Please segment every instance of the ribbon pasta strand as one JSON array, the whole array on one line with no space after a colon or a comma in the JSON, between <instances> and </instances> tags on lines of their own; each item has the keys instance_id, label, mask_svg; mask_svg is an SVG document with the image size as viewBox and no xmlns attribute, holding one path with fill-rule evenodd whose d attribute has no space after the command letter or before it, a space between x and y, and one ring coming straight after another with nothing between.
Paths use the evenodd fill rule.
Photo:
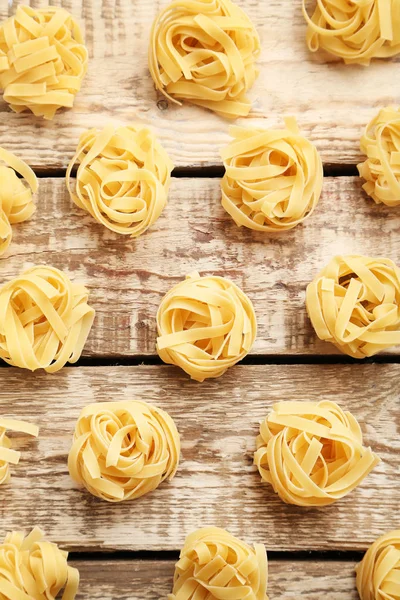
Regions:
<instances>
[{"instance_id":1,"label":"ribbon pasta strand","mask_svg":"<svg viewBox=\"0 0 400 600\"><path fill-rule=\"evenodd\" d=\"M268 566L266 550L264 544L254 544L254 549L221 528L209 527L195 531L188 536L181 551L179 560L176 566L172 593L168 595L168 600L214 599L225 600L267 600Z\"/></svg>"},{"instance_id":2,"label":"ribbon pasta strand","mask_svg":"<svg viewBox=\"0 0 400 600\"><path fill-rule=\"evenodd\" d=\"M355 358L363 358L373 356L378 352L400 344L400 270L391 260L383 258L372 258L356 255L352 256L336 256L307 287L306 298L307 310L313 326L319 339L329 341L344 353Z\"/></svg>"},{"instance_id":3,"label":"ribbon pasta strand","mask_svg":"<svg viewBox=\"0 0 400 600\"><path fill-rule=\"evenodd\" d=\"M373 58L388 58L400 53L400 14L398 0L318 0L313 15L309 16L307 8L307 0L303 0L303 13L308 25L306 40L310 51L315 52L320 48L343 59L345 63L368 65Z\"/></svg>"},{"instance_id":4,"label":"ribbon pasta strand","mask_svg":"<svg viewBox=\"0 0 400 600\"><path fill-rule=\"evenodd\" d=\"M44 533L36 526L26 538L23 533L15 532L7 534L4 541L0 546L0 597L4 600L54 600L62 590L62 600L74 600L79 586L79 571L67 564L68 553L59 549L57 545L43 540Z\"/></svg>"},{"instance_id":5,"label":"ribbon pasta strand","mask_svg":"<svg viewBox=\"0 0 400 600\"><path fill-rule=\"evenodd\" d=\"M13 111L18 113L29 110L35 115L51 120L61 107L71 108L87 70L88 55L78 23L65 9L52 6L40 9L19 5L15 15L6 20L0 27L0 86L4 91L4 99L10 106Z\"/></svg>"},{"instance_id":6,"label":"ribbon pasta strand","mask_svg":"<svg viewBox=\"0 0 400 600\"><path fill-rule=\"evenodd\" d=\"M158 331L157 350L160 357L164 362L179 366L195 380L201 382L208 378L215 378L224 374L228 368L244 358L250 350L256 337L257 327L254 309L250 300L235 284L224 278L214 276L202 277L195 271L186 277L186 279L172 288L163 299L157 312L157 327Z\"/></svg>"},{"instance_id":7,"label":"ribbon pasta strand","mask_svg":"<svg viewBox=\"0 0 400 600\"><path fill-rule=\"evenodd\" d=\"M0 418L0 485L9 481L10 477L10 464L17 465L20 459L20 452L11 449L11 440L6 434L7 430L20 432L34 437L38 437L39 430L37 426L21 421L17 420Z\"/></svg>"},{"instance_id":8,"label":"ribbon pasta strand","mask_svg":"<svg viewBox=\"0 0 400 600\"><path fill-rule=\"evenodd\" d=\"M69 454L68 464L71 477L95 496L111 502L118 502L131 499L136 499L156 489L162 481L173 478L178 468L180 449L180 441L179 434L171 417L165 411L140 401L123 401L98 403L92 404L83 409L76 425L73 444Z\"/></svg>"},{"instance_id":9,"label":"ribbon pasta strand","mask_svg":"<svg viewBox=\"0 0 400 600\"><path fill-rule=\"evenodd\" d=\"M286 127L281 130L267 130L232 127L231 132L234 139L221 153L226 172L221 182L222 196L222 205L238 226L243 226L257 231L272 232L290 230L312 214L320 198L323 181L323 170L321 158L312 143L300 135L295 118L285 118Z\"/></svg>"},{"instance_id":10,"label":"ribbon pasta strand","mask_svg":"<svg viewBox=\"0 0 400 600\"><path fill-rule=\"evenodd\" d=\"M363 559L356 567L356 580L358 592L361 600L400 600L400 529L381 536L370 546Z\"/></svg>"},{"instance_id":11,"label":"ribbon pasta strand","mask_svg":"<svg viewBox=\"0 0 400 600\"><path fill-rule=\"evenodd\" d=\"M49 373L53 373L61 369L67 362L74 363L79 359L94 320L95 312L88 304L88 291L83 285L73 284L64 273L55 268L44 266L35 266L0 288L0 357L10 365L34 371L42 367Z\"/></svg>"},{"instance_id":12,"label":"ribbon pasta strand","mask_svg":"<svg viewBox=\"0 0 400 600\"><path fill-rule=\"evenodd\" d=\"M230 0L173 0L158 16L153 24L149 49L149 69L157 89L173 102L181 104L180 99L210 109L224 117L233 119L246 116L250 113L251 104L246 94L253 84L258 74L255 63L260 51L260 39L251 21L244 11Z\"/></svg>"},{"instance_id":13,"label":"ribbon pasta strand","mask_svg":"<svg viewBox=\"0 0 400 600\"><path fill-rule=\"evenodd\" d=\"M361 429L355 418L348 411L344 412L336 403L328 401L316 402L282 402L274 405L271 413L261 424L254 461L263 480L271 484L274 490L285 503L301 506L323 506L331 504L347 495L363 480L380 461L379 457L363 445Z\"/></svg>"},{"instance_id":14,"label":"ribbon pasta strand","mask_svg":"<svg viewBox=\"0 0 400 600\"><path fill-rule=\"evenodd\" d=\"M382 203L391 207L400 206L400 108L388 107L381 110L377 116L369 123L361 140L361 150L367 157L366 161L358 165L359 175L367 181L363 186L367 194L378 204Z\"/></svg>"}]
</instances>

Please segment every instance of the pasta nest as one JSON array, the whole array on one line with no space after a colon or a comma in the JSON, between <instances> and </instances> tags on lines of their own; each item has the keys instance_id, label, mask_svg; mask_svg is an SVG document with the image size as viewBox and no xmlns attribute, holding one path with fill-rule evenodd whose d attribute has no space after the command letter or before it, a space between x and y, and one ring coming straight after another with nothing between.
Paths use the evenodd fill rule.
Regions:
<instances>
[{"instance_id":1,"label":"pasta nest","mask_svg":"<svg viewBox=\"0 0 400 600\"><path fill-rule=\"evenodd\" d=\"M368 65L373 58L387 58L400 53L400 13L398 9L398 0L318 0L313 14L310 18L306 8L307 0L303 0L303 14L308 24L308 28L306 37L309 50L314 52L321 48L336 56L340 57L348 64L354 63Z\"/></svg>"},{"instance_id":2,"label":"pasta nest","mask_svg":"<svg viewBox=\"0 0 400 600\"><path fill-rule=\"evenodd\" d=\"M88 304L88 291L83 285L73 284L67 275L55 268L44 266L34 266L0 288L0 357L10 365L28 369L32 371L43 367L48 373L53 373L61 369L67 362L74 363L79 359L94 320L95 312Z\"/></svg>"},{"instance_id":3,"label":"pasta nest","mask_svg":"<svg viewBox=\"0 0 400 600\"><path fill-rule=\"evenodd\" d=\"M254 549L224 530L216 527L210 527L197 530L188 536L181 551L179 560L175 568L174 582L172 594L168 595L168 600L189 600L193 598L207 598L211 600L219 600L231 598L247 600L267 600L268 566L266 550L264 544L255 544Z\"/></svg>"},{"instance_id":4,"label":"pasta nest","mask_svg":"<svg viewBox=\"0 0 400 600\"><path fill-rule=\"evenodd\" d=\"M102 130L91 129L81 135L76 153L71 161L67 171L67 186L71 197L77 206L85 210L100 223L116 233L137 237L146 231L158 218L166 205L171 173L173 165L166 152L147 128L131 126L115 128L111 123ZM79 162L76 179L76 190L72 192L71 179L71 170Z\"/></svg>"},{"instance_id":5,"label":"pasta nest","mask_svg":"<svg viewBox=\"0 0 400 600\"><path fill-rule=\"evenodd\" d=\"M222 193L222 205L238 226L244 226L254 230L270 232L288 230L294 227L312 214L320 198L323 181L323 170L321 158L313 144L300 135L295 118L286 118L284 130L262 130L233 127L231 131L235 139L221 153L226 171L221 183Z\"/></svg>"},{"instance_id":6,"label":"pasta nest","mask_svg":"<svg viewBox=\"0 0 400 600\"><path fill-rule=\"evenodd\" d=\"M68 553L59 549L57 545L43 540L43 533L37 526L26 538L23 533L15 532L7 534L4 541L0 546L0 590L1 598L7 599L28 598L34 600L54 600L63 589L63 600L74 600L79 586L79 571L67 564Z\"/></svg>"},{"instance_id":7,"label":"pasta nest","mask_svg":"<svg viewBox=\"0 0 400 600\"><path fill-rule=\"evenodd\" d=\"M95 496L111 502L136 499L156 489L164 480L173 478L178 467L180 451L180 441L179 434L172 419L165 411L140 401L124 401L91 404L83 409L76 425L73 444L69 454L68 464L71 477Z\"/></svg>"},{"instance_id":8,"label":"pasta nest","mask_svg":"<svg viewBox=\"0 0 400 600\"><path fill-rule=\"evenodd\" d=\"M87 71L88 53L84 43L79 25L71 15L64 9L56 7L37 9L21 5L17 7L16 14L5 21L0 28L0 85L4 92L4 99L17 114L29 109L35 116L40 116L51 120L60 108L73 106L75 96L80 89L82 81Z\"/></svg>"},{"instance_id":9,"label":"pasta nest","mask_svg":"<svg viewBox=\"0 0 400 600\"><path fill-rule=\"evenodd\" d=\"M37 179L34 173L26 163L19 159L13 154L0 147L0 159L8 166L0 165L0 256L4 253L10 244L12 237L12 230L11 225L25 221L30 218L36 209L32 199L32 194L36 192L38 187ZM16 171L26 180L27 186L18 177Z\"/></svg>"},{"instance_id":10,"label":"pasta nest","mask_svg":"<svg viewBox=\"0 0 400 600\"><path fill-rule=\"evenodd\" d=\"M160 357L164 362L179 366L195 380L201 382L208 378L215 378L224 374L228 368L244 358L250 350L256 337L257 325L253 306L249 298L232 282L224 278L215 276L202 277L195 271L168 292L160 304L157 315L157 327L158 331L157 350Z\"/></svg>"},{"instance_id":11,"label":"pasta nest","mask_svg":"<svg viewBox=\"0 0 400 600\"><path fill-rule=\"evenodd\" d=\"M212 110L223 117L234 118L247 116L250 111L251 105L246 93L252 86L258 74L255 63L260 51L260 40L252 22L242 9L229 0L173 0L158 16L153 24L149 49L149 69L157 89L173 102L181 104L180 100L185 100Z\"/></svg>"},{"instance_id":12,"label":"pasta nest","mask_svg":"<svg viewBox=\"0 0 400 600\"><path fill-rule=\"evenodd\" d=\"M377 204L382 203L388 206L400 206L400 108L388 107L381 110L377 116L369 123L361 140L361 150L367 157L366 161L358 165L359 174L367 181L363 187L366 192Z\"/></svg>"},{"instance_id":13,"label":"pasta nest","mask_svg":"<svg viewBox=\"0 0 400 600\"><path fill-rule=\"evenodd\" d=\"M306 298L307 310L313 326L319 339L329 341L344 353L356 358L363 358L372 356L378 352L400 343L400 270L391 260L383 258L372 258L355 255L353 256L336 256L307 287Z\"/></svg>"},{"instance_id":14,"label":"pasta nest","mask_svg":"<svg viewBox=\"0 0 400 600\"><path fill-rule=\"evenodd\" d=\"M356 567L356 579L358 592L361 600L398 600L400 597L400 530L396 530L381 536L372 544L364 556L363 560Z\"/></svg>"},{"instance_id":15,"label":"pasta nest","mask_svg":"<svg viewBox=\"0 0 400 600\"><path fill-rule=\"evenodd\" d=\"M257 449L254 459L263 480L271 484L274 490L285 503L301 506L323 506L331 504L347 495L367 476L380 460L370 449L363 446L362 433L358 423L351 413L342 411L336 403L328 401L316 402L282 402L274 405L271 414L262 422L257 440Z\"/></svg>"},{"instance_id":16,"label":"pasta nest","mask_svg":"<svg viewBox=\"0 0 400 600\"><path fill-rule=\"evenodd\" d=\"M16 420L0 418L0 485L9 481L10 477L10 464L18 465L20 458L20 452L11 449L11 440L6 434L7 429L8 430L21 432L36 437L38 436L39 430L37 426L24 422ZM1 585L0 587L0 595L1 593Z\"/></svg>"}]
</instances>

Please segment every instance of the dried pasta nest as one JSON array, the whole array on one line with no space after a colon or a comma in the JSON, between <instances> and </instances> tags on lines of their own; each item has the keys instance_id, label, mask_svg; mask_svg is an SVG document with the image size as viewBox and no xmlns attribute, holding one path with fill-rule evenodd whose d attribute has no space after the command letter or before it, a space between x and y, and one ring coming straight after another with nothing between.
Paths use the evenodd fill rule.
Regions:
<instances>
[{"instance_id":1,"label":"dried pasta nest","mask_svg":"<svg viewBox=\"0 0 400 600\"><path fill-rule=\"evenodd\" d=\"M283 231L291 229L311 215L320 199L323 181L323 170L321 158L313 144L300 135L295 118L285 118L286 127L281 130L263 130L233 127L231 131L234 139L221 153L226 172L221 182L222 194L222 205L237 224L254 230L268 232Z\"/></svg>"},{"instance_id":2,"label":"dried pasta nest","mask_svg":"<svg viewBox=\"0 0 400 600\"><path fill-rule=\"evenodd\" d=\"M313 15L309 16L307 8L308 4L307 0L303 0L303 14L308 24L307 39L308 48L314 52L321 48L336 56L340 57L348 64L355 63L368 65L373 58L387 58L400 53L400 12L398 8L398 0L318 0Z\"/></svg>"},{"instance_id":3,"label":"dried pasta nest","mask_svg":"<svg viewBox=\"0 0 400 600\"><path fill-rule=\"evenodd\" d=\"M162 481L173 478L178 467L180 451L180 438L174 422L165 411L140 401L122 401L91 404L83 409L76 425L73 444L69 454L68 464L71 477L95 496L111 502L136 499L156 489Z\"/></svg>"},{"instance_id":4,"label":"dried pasta nest","mask_svg":"<svg viewBox=\"0 0 400 600\"><path fill-rule=\"evenodd\" d=\"M358 592L361 600L398 600L400 597L400 529L383 535L374 542L365 554L363 559L356 567L356 579Z\"/></svg>"},{"instance_id":5,"label":"dried pasta nest","mask_svg":"<svg viewBox=\"0 0 400 600\"><path fill-rule=\"evenodd\" d=\"M62 600L74 600L79 586L79 571L67 564L68 553L59 549L57 545L46 541L42 539L45 534L37 526L26 538L23 533L15 532L7 534L4 541L0 546L0 597L9 600L25 599L40 600L55 600L59 593L63 590Z\"/></svg>"},{"instance_id":6,"label":"dried pasta nest","mask_svg":"<svg viewBox=\"0 0 400 600\"><path fill-rule=\"evenodd\" d=\"M0 288L0 358L13 366L34 370L42 368L51 373L58 371L68 362L73 363L79 359L94 319L95 311L88 304L88 290L82 285L72 283L67 275L55 268L44 266L34 266Z\"/></svg>"},{"instance_id":7,"label":"dried pasta nest","mask_svg":"<svg viewBox=\"0 0 400 600\"><path fill-rule=\"evenodd\" d=\"M264 544L255 544L253 548L222 529L213 527L198 529L187 537L175 570L173 589L172 593L168 596L168 600L186 600L201 598L226 600L230 599L267 600L268 566L266 550Z\"/></svg>"},{"instance_id":8,"label":"dried pasta nest","mask_svg":"<svg viewBox=\"0 0 400 600\"><path fill-rule=\"evenodd\" d=\"M235 4L229 0L173 0L158 16L153 24L149 49L149 69L157 89L173 102L181 104L180 99L208 108L227 118L235 118L248 115L251 105L246 94L253 84L258 74L255 66L255 62L260 52L260 43L258 35L249 17Z\"/></svg>"},{"instance_id":9,"label":"dried pasta nest","mask_svg":"<svg viewBox=\"0 0 400 600\"><path fill-rule=\"evenodd\" d=\"M67 186L71 197L77 206L85 210L100 223L116 233L137 237L146 231L158 218L166 205L171 173L173 165L166 152L147 128L133 126L115 127L110 124L102 130L92 129L82 133L76 153L71 161L67 171ZM71 170L78 162L75 191L71 189Z\"/></svg>"},{"instance_id":10,"label":"dried pasta nest","mask_svg":"<svg viewBox=\"0 0 400 600\"><path fill-rule=\"evenodd\" d=\"M35 115L49 119L53 118L58 109L65 107L69 108L73 106L75 96L80 89L82 81L87 70L88 56L79 25L71 15L64 9L52 6L40 9L19 5L16 14L5 21L0 28L0 86L4 91L4 99L16 113L29 110Z\"/></svg>"},{"instance_id":11,"label":"dried pasta nest","mask_svg":"<svg viewBox=\"0 0 400 600\"><path fill-rule=\"evenodd\" d=\"M7 430L20 432L37 438L39 430L37 426L22 421L0 418L0 485L9 481L10 477L10 464L15 465L19 463L20 456L20 452L11 449L11 440L6 434Z\"/></svg>"},{"instance_id":12,"label":"dried pasta nest","mask_svg":"<svg viewBox=\"0 0 400 600\"><path fill-rule=\"evenodd\" d=\"M343 411L336 403L328 401L319 402L282 402L274 405L271 414L262 422L257 440L257 449L254 459L263 480L271 484L274 490L285 503L301 506L322 506L331 504L347 495L362 481L379 462L379 458L370 449L363 446L362 434L358 423L351 413Z\"/></svg>"},{"instance_id":13,"label":"dried pasta nest","mask_svg":"<svg viewBox=\"0 0 400 600\"><path fill-rule=\"evenodd\" d=\"M10 244L12 239L12 229L11 225L25 221L30 218L36 209L35 205L32 198L32 194L36 192L38 187L37 179L34 173L26 163L19 159L13 154L0 147L0 159L6 165L0 165L0 256L4 253ZM17 175L17 173L25 179L26 185Z\"/></svg>"},{"instance_id":14,"label":"dried pasta nest","mask_svg":"<svg viewBox=\"0 0 400 600\"><path fill-rule=\"evenodd\" d=\"M186 279L172 288L163 299L157 312L157 327L158 331L157 348L159 355L164 362L179 366L194 379L200 382L207 378L215 378L224 374L226 370L244 358L250 350L256 337L257 327L254 309L250 299L232 282L222 277L212 276L202 277L195 271L186 277Z\"/></svg>"},{"instance_id":15,"label":"dried pasta nest","mask_svg":"<svg viewBox=\"0 0 400 600\"><path fill-rule=\"evenodd\" d=\"M313 326L319 339L329 341L344 353L356 358L369 357L392 346L400 344L400 270L391 260L383 258L373 258L355 255L353 256L336 256L307 287L306 298L307 310Z\"/></svg>"},{"instance_id":16,"label":"dried pasta nest","mask_svg":"<svg viewBox=\"0 0 400 600\"><path fill-rule=\"evenodd\" d=\"M378 204L382 203L391 207L400 205L400 108L388 107L381 110L377 116L369 123L361 140L361 150L368 158L358 166L359 173L366 181L363 187L367 194Z\"/></svg>"}]
</instances>

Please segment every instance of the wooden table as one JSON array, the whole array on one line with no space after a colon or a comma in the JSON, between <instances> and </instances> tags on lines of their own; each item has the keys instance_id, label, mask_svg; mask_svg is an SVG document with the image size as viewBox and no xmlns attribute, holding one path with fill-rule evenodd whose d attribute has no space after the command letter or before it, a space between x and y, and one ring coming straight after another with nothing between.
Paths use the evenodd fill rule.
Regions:
<instances>
[{"instance_id":1,"label":"wooden table","mask_svg":"<svg viewBox=\"0 0 400 600\"><path fill-rule=\"evenodd\" d=\"M0 489L1 538L8 530L43 526L49 538L69 550L83 577L79 597L106 600L153 600L165 598L171 588L173 565L187 533L200 526L219 525L250 542L265 542L270 555L270 599L356 600L353 566L373 539L399 525L400 377L399 349L362 363L349 360L316 339L304 309L305 286L331 257L338 253L362 253L400 259L400 212L376 205L363 194L355 166L360 159L359 140L364 126L380 107L398 99L398 61L376 61L368 68L344 65L324 55L310 56L305 45L301 0L241 0L241 4L255 22L263 43L259 79L251 93L255 104L246 125L279 126L284 114L296 114L302 131L314 141L323 156L326 175L323 196L314 217L290 233L269 236L237 228L220 205L220 147L228 141L228 123L207 111L189 106L173 107L155 93L147 68L147 46L151 22L165 0L57 0L84 24L90 55L89 73L73 107L50 122L12 113L4 103L0 103L0 144L26 160L41 175L37 215L30 221L13 227L13 244L0 262L1 283L18 274L22 268L41 263L57 266L88 285L97 318L79 365L51 375L1 368L1 414L37 422L41 429L38 443L21 437L15 445L22 451L21 465L13 468L11 483ZM357 491L330 508L306 510L284 505L260 479L251 462L259 423L276 400L317 400L323 397L338 401L358 417L367 441L383 460ZM92 401L141 398L168 410L178 425L183 441L181 466L175 479L147 497L120 505L109 505L76 488L68 474L66 461L75 422L82 407ZM87 126L104 126L108 121L123 123L139 121L152 127L176 163L168 207L150 231L136 242L119 237L100 226L71 203L65 189L64 172L80 134ZM164 293L193 269L230 277L249 294L255 305L260 332L252 355L222 378L200 384L191 381L180 370L162 365L155 354L155 312ZM15 9L7 0L0 0L1 19ZM31 0L34 7L47 3Z\"/></svg>"}]
</instances>

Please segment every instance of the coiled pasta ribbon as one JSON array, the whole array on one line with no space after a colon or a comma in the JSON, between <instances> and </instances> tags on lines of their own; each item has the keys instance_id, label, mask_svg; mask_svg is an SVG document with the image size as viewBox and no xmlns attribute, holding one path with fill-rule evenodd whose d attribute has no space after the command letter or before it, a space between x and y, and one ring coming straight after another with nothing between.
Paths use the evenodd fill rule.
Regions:
<instances>
[{"instance_id":1,"label":"coiled pasta ribbon","mask_svg":"<svg viewBox=\"0 0 400 600\"><path fill-rule=\"evenodd\" d=\"M372 258L355 255L354 256L336 256L307 287L306 298L307 310L313 326L319 339L329 341L344 353L356 358L366 358L392 346L400 344L400 270L391 260L383 258Z\"/></svg>"},{"instance_id":2,"label":"coiled pasta ribbon","mask_svg":"<svg viewBox=\"0 0 400 600\"><path fill-rule=\"evenodd\" d=\"M110 502L116 502L138 498L156 489L162 481L173 478L178 467L180 451L180 441L179 434L172 419L165 411L140 401L123 401L91 404L83 409L76 425L73 444L69 454L68 464L71 477L94 495Z\"/></svg>"},{"instance_id":3,"label":"coiled pasta ribbon","mask_svg":"<svg viewBox=\"0 0 400 600\"><path fill-rule=\"evenodd\" d=\"M148 129L132 126L115 128L111 123L102 130L91 129L81 135L76 153L71 161L67 171L67 186L71 197L76 204L91 214L97 221L116 233L137 237L143 233L157 220L166 204L170 180L170 175L173 165L166 152ZM70 179L72 168L79 163L76 179L76 189L73 193Z\"/></svg>"},{"instance_id":4,"label":"coiled pasta ribbon","mask_svg":"<svg viewBox=\"0 0 400 600\"><path fill-rule=\"evenodd\" d=\"M221 182L222 194L222 205L235 221L238 226L244 226L254 230L268 232L289 230L311 215L319 201L323 182L323 170L321 158L312 143L300 135L296 120L292 118L285 118L286 127L281 130L262 130L232 127L231 132L235 139L221 153L226 172Z\"/></svg>"},{"instance_id":5,"label":"coiled pasta ribbon","mask_svg":"<svg viewBox=\"0 0 400 600\"><path fill-rule=\"evenodd\" d=\"M180 100L186 100L194 104L208 108L227 118L235 118L248 115L251 105L246 93L252 86L258 74L254 64L260 52L260 43L258 35L249 17L235 4L229 0L173 0L158 16L153 24L149 49L149 69L157 89L173 102L181 104Z\"/></svg>"},{"instance_id":6,"label":"coiled pasta ribbon","mask_svg":"<svg viewBox=\"0 0 400 600\"><path fill-rule=\"evenodd\" d=\"M0 290L0 358L14 366L28 369L32 371L43 367L49 374L58 371L68 362L73 363L79 359L94 320L95 312L88 304L88 291L83 285L73 284L64 273L55 268L44 266L36 266L24 272L20 276L4 285Z\"/></svg>"},{"instance_id":7,"label":"coiled pasta ribbon","mask_svg":"<svg viewBox=\"0 0 400 600\"><path fill-rule=\"evenodd\" d=\"M400 600L400 530L395 530L380 537L370 546L363 559L356 567L356 579L358 592L361 600Z\"/></svg>"},{"instance_id":8,"label":"coiled pasta ribbon","mask_svg":"<svg viewBox=\"0 0 400 600\"><path fill-rule=\"evenodd\" d=\"M355 63L369 65L371 58L387 58L400 53L400 12L398 8L398 0L317 0L317 5L311 18L307 11L307 0L303 0L303 14L308 24L308 28L306 37L309 50L314 52L321 48L336 56L340 57L348 64Z\"/></svg>"},{"instance_id":9,"label":"coiled pasta ribbon","mask_svg":"<svg viewBox=\"0 0 400 600\"><path fill-rule=\"evenodd\" d=\"M195 271L186 277L186 279L172 288L163 299L157 312L157 327L158 331L157 346L158 354L164 362L179 366L195 380L202 382L205 378L215 378L224 374L226 370L245 357L253 345L258 330L253 306L249 298L233 283L225 278L213 276L202 277Z\"/></svg>"},{"instance_id":10,"label":"coiled pasta ribbon","mask_svg":"<svg viewBox=\"0 0 400 600\"><path fill-rule=\"evenodd\" d=\"M2 600L54 600L63 589L62 600L74 600L79 586L79 571L75 568L68 566L67 560L68 553L59 549L57 545L43 540L44 533L36 526L26 538L23 533L15 532L7 534L4 541L0 546L0 596Z\"/></svg>"},{"instance_id":11,"label":"coiled pasta ribbon","mask_svg":"<svg viewBox=\"0 0 400 600\"><path fill-rule=\"evenodd\" d=\"M37 438L39 431L37 426L18 420L6 419L0 418L0 485L9 481L10 477L10 464L15 465L19 463L20 457L20 452L11 449L11 441L6 434L7 430L15 431L27 434Z\"/></svg>"},{"instance_id":12,"label":"coiled pasta ribbon","mask_svg":"<svg viewBox=\"0 0 400 600\"><path fill-rule=\"evenodd\" d=\"M37 179L33 171L26 163L19 159L13 154L0 147L0 159L8 166L0 165L0 255L3 254L10 244L12 237L12 230L11 225L22 222L30 218L36 209L32 199L32 194L36 192L38 187ZM27 187L18 177L16 172L20 174L25 180L28 185Z\"/></svg>"},{"instance_id":13,"label":"coiled pasta ribbon","mask_svg":"<svg viewBox=\"0 0 400 600\"><path fill-rule=\"evenodd\" d=\"M37 9L21 5L17 7L16 14L5 21L0 28L0 85L4 91L4 99L16 113L29 110L36 116L42 116L46 119L52 119L59 108L73 106L75 96L80 89L83 78L87 71L88 55L78 23L64 8L52 7Z\"/></svg>"},{"instance_id":14,"label":"coiled pasta ribbon","mask_svg":"<svg viewBox=\"0 0 400 600\"><path fill-rule=\"evenodd\" d=\"M271 414L262 422L257 440L257 449L254 459L263 480L271 484L274 490L285 503L301 506L322 506L331 504L347 495L367 476L380 460L370 449L363 446L362 435L358 422L348 411L344 412L335 402L323 401L318 403L310 402L282 402L274 405Z\"/></svg>"},{"instance_id":15,"label":"coiled pasta ribbon","mask_svg":"<svg viewBox=\"0 0 400 600\"><path fill-rule=\"evenodd\" d=\"M224 600L267 600L268 566L266 550L264 544L255 544L254 549L224 530L216 527L210 527L197 530L188 536L181 551L179 560L175 568L174 582L172 594L168 595L168 600L188 600L196 598L204 598Z\"/></svg>"},{"instance_id":16,"label":"coiled pasta ribbon","mask_svg":"<svg viewBox=\"0 0 400 600\"><path fill-rule=\"evenodd\" d=\"M367 181L363 186L366 192L377 204L382 203L388 206L400 206L400 108L388 107L381 110L377 116L369 123L361 140L361 151L368 156L365 162L358 165L359 174Z\"/></svg>"}]
</instances>

